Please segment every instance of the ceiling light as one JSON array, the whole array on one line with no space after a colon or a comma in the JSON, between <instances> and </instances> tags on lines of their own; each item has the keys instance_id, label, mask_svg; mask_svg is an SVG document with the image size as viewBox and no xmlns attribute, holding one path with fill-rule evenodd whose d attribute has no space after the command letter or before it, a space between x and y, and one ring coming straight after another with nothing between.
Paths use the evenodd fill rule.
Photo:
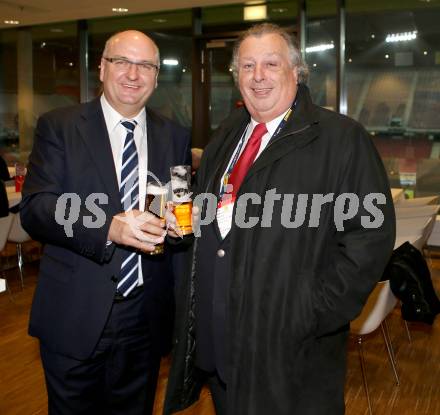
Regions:
<instances>
[{"instance_id":1,"label":"ceiling light","mask_svg":"<svg viewBox=\"0 0 440 415\"><path fill-rule=\"evenodd\" d=\"M179 63L177 59L163 59L162 63L165 65L172 66L177 66Z\"/></svg>"},{"instance_id":2,"label":"ceiling light","mask_svg":"<svg viewBox=\"0 0 440 415\"><path fill-rule=\"evenodd\" d=\"M321 44L313 46L307 47L306 48L306 53L311 53L324 51L332 49L335 47L334 44L330 43L331 44Z\"/></svg>"},{"instance_id":3,"label":"ceiling light","mask_svg":"<svg viewBox=\"0 0 440 415\"><path fill-rule=\"evenodd\" d=\"M128 9L126 8L112 8L112 11L115 12L120 13L124 13L128 12Z\"/></svg>"},{"instance_id":4,"label":"ceiling light","mask_svg":"<svg viewBox=\"0 0 440 415\"><path fill-rule=\"evenodd\" d=\"M182 72L185 73L186 71L185 67L184 69L183 67Z\"/></svg>"},{"instance_id":5,"label":"ceiling light","mask_svg":"<svg viewBox=\"0 0 440 415\"><path fill-rule=\"evenodd\" d=\"M387 53L385 56L385 59L389 59L389 55Z\"/></svg>"},{"instance_id":6,"label":"ceiling light","mask_svg":"<svg viewBox=\"0 0 440 415\"><path fill-rule=\"evenodd\" d=\"M14 25L18 25L20 22L17 20L4 20L4 23L7 24Z\"/></svg>"},{"instance_id":7,"label":"ceiling light","mask_svg":"<svg viewBox=\"0 0 440 415\"><path fill-rule=\"evenodd\" d=\"M74 65L74 63L72 62L68 62L68 66L73 67Z\"/></svg>"},{"instance_id":8,"label":"ceiling light","mask_svg":"<svg viewBox=\"0 0 440 415\"><path fill-rule=\"evenodd\" d=\"M243 10L244 12L244 20L247 21L258 20L262 20L266 19L267 15L267 6L265 5L260 5L256 6L245 6Z\"/></svg>"},{"instance_id":9,"label":"ceiling light","mask_svg":"<svg viewBox=\"0 0 440 415\"><path fill-rule=\"evenodd\" d=\"M46 46L46 42L42 42L40 46L42 48L44 48Z\"/></svg>"},{"instance_id":10,"label":"ceiling light","mask_svg":"<svg viewBox=\"0 0 440 415\"><path fill-rule=\"evenodd\" d=\"M385 39L387 43L393 43L403 41L408 41L413 40L417 38L417 31L414 31L410 32L404 32L400 33L388 34Z\"/></svg>"},{"instance_id":11,"label":"ceiling light","mask_svg":"<svg viewBox=\"0 0 440 415\"><path fill-rule=\"evenodd\" d=\"M426 55L428 54L428 51L424 51L423 54Z\"/></svg>"},{"instance_id":12,"label":"ceiling light","mask_svg":"<svg viewBox=\"0 0 440 415\"><path fill-rule=\"evenodd\" d=\"M350 62L351 64L352 60L351 57L350 59L349 57L348 62Z\"/></svg>"},{"instance_id":13,"label":"ceiling light","mask_svg":"<svg viewBox=\"0 0 440 415\"><path fill-rule=\"evenodd\" d=\"M317 64L315 63L313 63L313 67L317 67Z\"/></svg>"},{"instance_id":14,"label":"ceiling light","mask_svg":"<svg viewBox=\"0 0 440 415\"><path fill-rule=\"evenodd\" d=\"M371 38L374 39L375 39L375 34L371 34Z\"/></svg>"},{"instance_id":15,"label":"ceiling light","mask_svg":"<svg viewBox=\"0 0 440 415\"><path fill-rule=\"evenodd\" d=\"M151 20L154 22L157 23L163 23L167 22L167 19L161 18L156 18Z\"/></svg>"}]
</instances>

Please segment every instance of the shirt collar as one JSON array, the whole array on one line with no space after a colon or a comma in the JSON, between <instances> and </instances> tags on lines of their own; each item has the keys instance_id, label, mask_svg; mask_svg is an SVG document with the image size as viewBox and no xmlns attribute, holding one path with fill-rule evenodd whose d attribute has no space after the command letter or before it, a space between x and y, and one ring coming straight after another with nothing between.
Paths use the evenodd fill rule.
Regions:
<instances>
[{"instance_id":1,"label":"shirt collar","mask_svg":"<svg viewBox=\"0 0 440 415\"><path fill-rule=\"evenodd\" d=\"M265 123L266 125L267 130L270 135L270 137L272 137L282 120L289 110L290 108L285 111L285 112L281 114L277 117L270 121ZM253 131L254 127L260 123L258 122L251 117L251 131Z\"/></svg>"},{"instance_id":2,"label":"shirt collar","mask_svg":"<svg viewBox=\"0 0 440 415\"><path fill-rule=\"evenodd\" d=\"M121 120L136 120L137 124L141 129L143 136L146 132L146 112L145 107L134 117L130 119L125 118L114 109L106 99L104 94L102 94L100 100L106 124L110 133L120 124Z\"/></svg>"}]
</instances>

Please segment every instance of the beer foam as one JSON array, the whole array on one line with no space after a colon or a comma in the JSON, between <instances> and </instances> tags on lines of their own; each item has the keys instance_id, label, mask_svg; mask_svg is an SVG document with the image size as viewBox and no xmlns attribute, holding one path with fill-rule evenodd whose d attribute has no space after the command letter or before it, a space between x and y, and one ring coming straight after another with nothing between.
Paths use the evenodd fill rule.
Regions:
<instances>
[{"instance_id":1,"label":"beer foam","mask_svg":"<svg viewBox=\"0 0 440 415\"><path fill-rule=\"evenodd\" d=\"M147 189L147 194L154 195L163 195L168 193L168 189L165 187L154 184L148 184Z\"/></svg>"},{"instance_id":2,"label":"beer foam","mask_svg":"<svg viewBox=\"0 0 440 415\"><path fill-rule=\"evenodd\" d=\"M170 169L172 169L172 176L176 175L181 176L185 176L187 173L188 175L187 166L183 165L180 166L174 166Z\"/></svg>"},{"instance_id":3,"label":"beer foam","mask_svg":"<svg viewBox=\"0 0 440 415\"><path fill-rule=\"evenodd\" d=\"M173 194L172 199L173 202L178 203L183 203L190 202L192 201L190 192L180 196L175 194Z\"/></svg>"}]
</instances>

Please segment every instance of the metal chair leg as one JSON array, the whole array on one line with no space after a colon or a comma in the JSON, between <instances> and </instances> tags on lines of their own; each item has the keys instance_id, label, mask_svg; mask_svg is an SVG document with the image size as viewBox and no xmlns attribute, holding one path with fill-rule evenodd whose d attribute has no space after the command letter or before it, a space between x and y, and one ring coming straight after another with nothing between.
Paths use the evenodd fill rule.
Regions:
<instances>
[{"instance_id":1,"label":"metal chair leg","mask_svg":"<svg viewBox=\"0 0 440 415\"><path fill-rule=\"evenodd\" d=\"M365 392L366 392L366 396L368 405L369 413L371 415L373 415L371 403L370 399L368 386L366 374L364 357L363 352L362 342L362 338L360 335L358 338L358 348L360 361L363 380Z\"/></svg>"},{"instance_id":2,"label":"metal chair leg","mask_svg":"<svg viewBox=\"0 0 440 415\"><path fill-rule=\"evenodd\" d=\"M406 320L403 320L407 336L409 343L412 343L412 339L408 324Z\"/></svg>"},{"instance_id":3,"label":"metal chair leg","mask_svg":"<svg viewBox=\"0 0 440 415\"><path fill-rule=\"evenodd\" d=\"M400 382L397 371L395 358L394 351L392 347L391 341L389 337L388 327L385 319L384 322L380 324L388 354L389 359L394 375L396 381L396 385L399 386Z\"/></svg>"},{"instance_id":4,"label":"metal chair leg","mask_svg":"<svg viewBox=\"0 0 440 415\"><path fill-rule=\"evenodd\" d=\"M13 295L8 283L7 279L5 277L5 281L7 292L8 292L9 298L12 303L15 303Z\"/></svg>"},{"instance_id":5,"label":"metal chair leg","mask_svg":"<svg viewBox=\"0 0 440 415\"><path fill-rule=\"evenodd\" d=\"M23 272L23 264L22 247L20 243L18 243L17 245L16 243L17 253L18 265L20 278L21 280L21 285L22 291L24 287Z\"/></svg>"}]
</instances>

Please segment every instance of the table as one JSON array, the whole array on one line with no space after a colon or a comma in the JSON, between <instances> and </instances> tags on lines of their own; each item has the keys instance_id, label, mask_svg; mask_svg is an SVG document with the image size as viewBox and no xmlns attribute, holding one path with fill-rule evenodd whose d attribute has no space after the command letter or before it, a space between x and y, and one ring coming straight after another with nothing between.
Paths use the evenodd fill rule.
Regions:
<instances>
[{"instance_id":1,"label":"table","mask_svg":"<svg viewBox=\"0 0 440 415\"><path fill-rule=\"evenodd\" d=\"M9 204L9 208L13 207L19 204L22 198L22 196L21 192L16 192L15 189L15 184L13 185L7 185L6 188L7 195Z\"/></svg>"},{"instance_id":2,"label":"table","mask_svg":"<svg viewBox=\"0 0 440 415\"><path fill-rule=\"evenodd\" d=\"M404 189L400 188L391 188L391 192L393 201L395 204L397 203L404 198Z\"/></svg>"}]
</instances>

